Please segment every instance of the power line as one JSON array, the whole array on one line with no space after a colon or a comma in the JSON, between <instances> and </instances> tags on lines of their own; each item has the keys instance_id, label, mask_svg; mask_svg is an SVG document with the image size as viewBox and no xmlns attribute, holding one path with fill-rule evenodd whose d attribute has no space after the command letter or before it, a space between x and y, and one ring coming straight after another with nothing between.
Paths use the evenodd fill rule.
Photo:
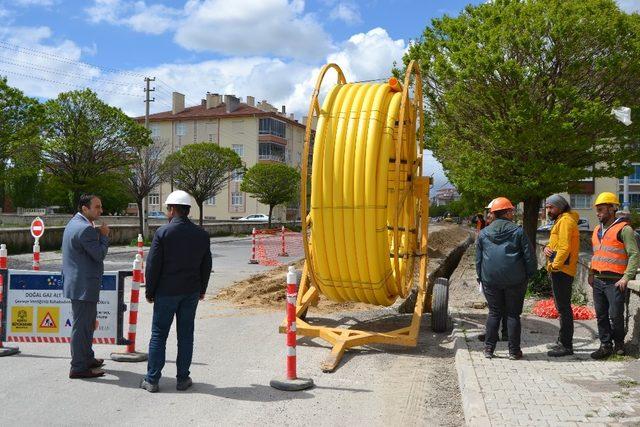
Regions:
<instances>
[{"instance_id":1,"label":"power line","mask_svg":"<svg viewBox=\"0 0 640 427\"><path fill-rule=\"evenodd\" d=\"M85 79L85 80L93 82L101 82L107 84L117 85L129 88L132 86L132 83L117 82L117 81L95 77L91 77L83 76L79 74L68 73L49 68L36 66L22 61L10 61L5 58L0 57L0 63L10 64L19 67L26 68L29 70L36 70L45 72L69 77Z\"/></svg>"},{"instance_id":2,"label":"power line","mask_svg":"<svg viewBox=\"0 0 640 427\"><path fill-rule=\"evenodd\" d=\"M87 86L83 86L76 84L66 82L62 82L31 75L17 72L9 70L0 69L0 73L6 73L28 78L35 79L51 83L55 83L78 88L86 90ZM100 89L96 88L95 90L96 92L109 93L115 94L137 98L140 98L140 95L134 95L130 93L127 93L116 91Z\"/></svg>"},{"instance_id":3,"label":"power line","mask_svg":"<svg viewBox=\"0 0 640 427\"><path fill-rule=\"evenodd\" d=\"M0 48L5 48L3 49L31 52L41 56L45 56L60 62L63 62L74 65L81 65L100 69L111 72L116 72L144 78L144 75L120 69L104 67L97 65L64 57L50 53L35 49L8 43L4 41L0 41Z\"/></svg>"},{"instance_id":4,"label":"power line","mask_svg":"<svg viewBox=\"0 0 640 427\"><path fill-rule=\"evenodd\" d=\"M30 52L36 56L45 57L61 62L73 65L80 65L80 66L96 68L104 71L120 73L142 78L146 77L144 75L125 70L100 66L86 62L72 59L40 50L9 43L4 41L0 41L0 48L15 51L15 50L20 51ZM171 91L179 92L177 90L158 78L157 82ZM192 102L194 101L186 96L187 101L191 103L197 104L197 102Z\"/></svg>"}]
</instances>

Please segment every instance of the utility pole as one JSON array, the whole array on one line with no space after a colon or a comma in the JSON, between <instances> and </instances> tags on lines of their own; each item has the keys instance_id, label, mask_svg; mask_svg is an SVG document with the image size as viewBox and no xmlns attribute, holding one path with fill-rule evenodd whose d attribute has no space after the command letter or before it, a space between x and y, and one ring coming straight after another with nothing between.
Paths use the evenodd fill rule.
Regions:
<instances>
[{"instance_id":1,"label":"utility pole","mask_svg":"<svg viewBox=\"0 0 640 427\"><path fill-rule=\"evenodd\" d=\"M144 77L145 85L145 127L149 131L149 125L150 103L155 101L155 97L150 98L150 93L155 91L157 89L150 87L150 83L157 79L154 77ZM143 232L145 237L149 238L148 215L149 196L147 195L144 200L143 207L143 212L141 213L143 220Z\"/></svg>"}]
</instances>

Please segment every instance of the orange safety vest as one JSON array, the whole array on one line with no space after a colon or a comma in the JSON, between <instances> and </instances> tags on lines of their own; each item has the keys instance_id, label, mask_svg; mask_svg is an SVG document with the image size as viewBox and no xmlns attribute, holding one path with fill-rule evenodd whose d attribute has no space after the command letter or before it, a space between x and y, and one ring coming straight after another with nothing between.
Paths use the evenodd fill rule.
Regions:
<instances>
[{"instance_id":1,"label":"orange safety vest","mask_svg":"<svg viewBox=\"0 0 640 427\"><path fill-rule=\"evenodd\" d=\"M592 236L593 254L591 261L591 269L601 272L611 272L619 274L624 274L628 263L628 257L623 243L618 239L618 235L622 228L629 224L624 221L620 221L609 227L604 233L601 240L598 235L602 225L598 225L595 229Z\"/></svg>"}]
</instances>

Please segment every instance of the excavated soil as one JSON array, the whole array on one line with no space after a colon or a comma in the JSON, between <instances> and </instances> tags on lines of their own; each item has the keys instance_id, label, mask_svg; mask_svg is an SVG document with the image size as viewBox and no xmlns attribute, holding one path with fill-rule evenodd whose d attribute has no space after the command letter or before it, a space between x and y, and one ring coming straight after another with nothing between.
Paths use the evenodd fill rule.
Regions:
<instances>
[{"instance_id":1,"label":"excavated soil","mask_svg":"<svg viewBox=\"0 0 640 427\"><path fill-rule=\"evenodd\" d=\"M281 310L285 300L285 288L283 282L288 266L284 265L267 272L255 275L246 280L237 282L217 294L213 299L223 301L228 301L239 307ZM467 230L455 225L439 225L430 225L428 244L430 258L443 258L466 240L469 234ZM317 309L315 306L313 311L329 313L334 312L371 310L372 306L364 303L344 302L335 302L321 296ZM304 259L292 264L298 270L302 270Z\"/></svg>"}]
</instances>

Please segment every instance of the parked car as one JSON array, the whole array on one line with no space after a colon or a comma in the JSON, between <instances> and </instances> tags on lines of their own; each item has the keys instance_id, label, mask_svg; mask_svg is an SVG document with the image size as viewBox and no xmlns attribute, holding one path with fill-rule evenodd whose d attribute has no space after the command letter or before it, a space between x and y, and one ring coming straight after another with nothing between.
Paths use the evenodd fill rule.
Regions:
<instances>
[{"instance_id":1,"label":"parked car","mask_svg":"<svg viewBox=\"0 0 640 427\"><path fill-rule=\"evenodd\" d=\"M268 215L262 214L253 214L238 219L238 221L244 221L263 222L268 222L269 218Z\"/></svg>"},{"instance_id":2,"label":"parked car","mask_svg":"<svg viewBox=\"0 0 640 427\"><path fill-rule=\"evenodd\" d=\"M166 214L164 212L158 211L150 211L148 214L148 218L151 219L166 219L168 218Z\"/></svg>"},{"instance_id":3,"label":"parked car","mask_svg":"<svg viewBox=\"0 0 640 427\"><path fill-rule=\"evenodd\" d=\"M581 230L586 230L586 231L590 230L590 224L588 220L588 219L583 218L579 218L578 223L578 229ZM541 226L537 228L537 231L549 231L553 228L554 221L549 221L548 223Z\"/></svg>"},{"instance_id":4,"label":"parked car","mask_svg":"<svg viewBox=\"0 0 640 427\"><path fill-rule=\"evenodd\" d=\"M125 211L125 215L136 216L138 215L138 207L136 203L128 203L127 207Z\"/></svg>"}]
</instances>

